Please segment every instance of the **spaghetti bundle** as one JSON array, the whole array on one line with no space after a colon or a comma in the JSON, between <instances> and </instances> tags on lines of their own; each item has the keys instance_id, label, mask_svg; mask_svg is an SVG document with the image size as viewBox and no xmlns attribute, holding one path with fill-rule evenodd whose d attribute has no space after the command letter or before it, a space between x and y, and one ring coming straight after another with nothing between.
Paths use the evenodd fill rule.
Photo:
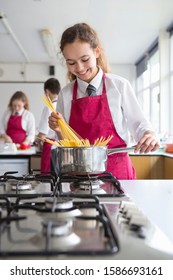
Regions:
<instances>
[{"instance_id":1,"label":"spaghetti bundle","mask_svg":"<svg viewBox=\"0 0 173 280\"><path fill-rule=\"evenodd\" d=\"M57 120L59 126L61 130L62 135L64 139L67 139L71 141L74 141L80 144L81 140L82 136L81 138L68 124L63 120L65 119L60 118L59 120L58 118L58 122ZM44 96L42 99L45 104L54 112L56 112L50 99L48 96Z\"/></svg>"},{"instance_id":2,"label":"spaghetti bundle","mask_svg":"<svg viewBox=\"0 0 173 280\"><path fill-rule=\"evenodd\" d=\"M43 141L53 145L57 147L82 147L99 146L106 146L108 142L112 139L112 136L109 136L105 141L103 137L102 137L95 140L94 145L91 145L88 139L83 139L79 142L74 141L66 139L55 141L53 141L45 137L43 138L36 137L39 139Z\"/></svg>"},{"instance_id":3,"label":"spaghetti bundle","mask_svg":"<svg viewBox=\"0 0 173 280\"><path fill-rule=\"evenodd\" d=\"M57 120L59 126L61 130L62 135L64 139L56 141L52 141L46 138L43 138L42 140L54 145L58 147L58 146L69 147L87 147L91 146L91 145L88 139L83 139L64 121L65 120L61 118ZM102 137L96 139L94 142L93 146L106 146L113 136L109 136L107 139L102 136ZM48 96L43 96L45 97L42 97L43 102L54 112L56 113L56 112L50 99Z\"/></svg>"}]
</instances>

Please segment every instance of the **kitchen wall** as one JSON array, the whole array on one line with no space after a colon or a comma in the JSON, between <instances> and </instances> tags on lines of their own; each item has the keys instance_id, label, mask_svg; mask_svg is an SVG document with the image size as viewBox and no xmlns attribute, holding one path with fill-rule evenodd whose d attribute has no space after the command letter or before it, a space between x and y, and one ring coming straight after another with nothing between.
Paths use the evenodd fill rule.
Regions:
<instances>
[{"instance_id":1,"label":"kitchen wall","mask_svg":"<svg viewBox=\"0 0 173 280\"><path fill-rule=\"evenodd\" d=\"M39 121L42 109L44 105L41 100L41 96L44 94L43 89L43 85L44 81L51 77L49 74L49 66L51 65L45 64L2 64L1 62L0 67L0 118L1 118L4 111L8 104L8 102L11 96L15 91L20 90L24 91L26 93L30 100L31 111L33 112L36 120L36 127ZM120 75L126 78L131 82L132 86L134 86L135 76L135 65L129 65L122 64L113 65L112 63L111 68L112 72L118 75ZM55 75L59 80L62 86L66 85L67 81L66 76L66 69L65 65L59 64L55 66Z\"/></svg>"}]
</instances>

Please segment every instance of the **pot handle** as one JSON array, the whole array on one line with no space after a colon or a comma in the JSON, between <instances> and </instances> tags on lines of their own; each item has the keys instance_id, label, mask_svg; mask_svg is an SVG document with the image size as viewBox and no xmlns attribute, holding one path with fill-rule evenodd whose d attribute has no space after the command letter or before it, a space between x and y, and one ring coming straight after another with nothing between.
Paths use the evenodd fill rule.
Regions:
<instances>
[{"instance_id":1,"label":"pot handle","mask_svg":"<svg viewBox=\"0 0 173 280\"><path fill-rule=\"evenodd\" d=\"M109 155L117 153L132 152L133 152L136 147L136 145L133 146L124 148L118 148L108 149L107 151L108 156Z\"/></svg>"}]
</instances>

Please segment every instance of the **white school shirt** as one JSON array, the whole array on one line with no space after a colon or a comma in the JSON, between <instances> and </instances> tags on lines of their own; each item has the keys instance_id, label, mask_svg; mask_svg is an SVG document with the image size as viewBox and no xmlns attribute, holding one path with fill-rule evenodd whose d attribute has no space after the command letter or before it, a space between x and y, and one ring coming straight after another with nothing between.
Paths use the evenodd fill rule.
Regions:
<instances>
[{"instance_id":1,"label":"white school shirt","mask_svg":"<svg viewBox=\"0 0 173 280\"><path fill-rule=\"evenodd\" d=\"M117 132L119 135L126 143L128 146L130 139L130 133L138 143L143 134L147 130L153 130L152 126L145 116L140 106L134 93L133 89L128 80L124 78L111 73L105 73L106 77L105 81L106 91L108 102L113 122ZM62 114L66 122L69 123L70 114L71 110L71 103L73 96L73 91L74 81L64 87L61 91L59 95L57 106L56 110ZM91 84L96 87L96 94L101 96L103 85L103 72L100 68L98 73L90 83ZM87 96L86 88L89 84L77 78L78 86L77 94L77 98L81 98Z\"/></svg>"},{"instance_id":2,"label":"white school shirt","mask_svg":"<svg viewBox=\"0 0 173 280\"><path fill-rule=\"evenodd\" d=\"M48 138L54 139L55 137L55 132L51 129L50 128L48 123L48 119L52 111L51 111L46 105L43 109L40 120L37 130L38 130L38 132L45 134L45 137ZM55 110L56 109L57 103L57 98L53 100L52 99L52 103Z\"/></svg>"},{"instance_id":3,"label":"white school shirt","mask_svg":"<svg viewBox=\"0 0 173 280\"><path fill-rule=\"evenodd\" d=\"M25 140L32 144L34 142L35 138L35 119L33 113L27 110L23 110L19 111L19 115L22 115L22 127L26 132L27 135ZM12 113L10 110L6 110L3 115L2 120L1 118L0 129L0 134L4 134L6 133L8 121Z\"/></svg>"}]
</instances>

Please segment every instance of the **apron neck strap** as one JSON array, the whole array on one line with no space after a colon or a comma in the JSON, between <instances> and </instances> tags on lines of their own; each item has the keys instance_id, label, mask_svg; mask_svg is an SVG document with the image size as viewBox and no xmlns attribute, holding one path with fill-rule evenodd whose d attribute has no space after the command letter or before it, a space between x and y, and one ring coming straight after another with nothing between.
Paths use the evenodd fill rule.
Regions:
<instances>
[{"instance_id":1,"label":"apron neck strap","mask_svg":"<svg viewBox=\"0 0 173 280\"><path fill-rule=\"evenodd\" d=\"M73 100L76 100L77 98L77 89L78 87L77 80L75 80L73 90ZM106 95L106 89L105 82L106 76L104 72L103 74L103 78L102 76L103 82L103 84L102 95Z\"/></svg>"}]
</instances>

